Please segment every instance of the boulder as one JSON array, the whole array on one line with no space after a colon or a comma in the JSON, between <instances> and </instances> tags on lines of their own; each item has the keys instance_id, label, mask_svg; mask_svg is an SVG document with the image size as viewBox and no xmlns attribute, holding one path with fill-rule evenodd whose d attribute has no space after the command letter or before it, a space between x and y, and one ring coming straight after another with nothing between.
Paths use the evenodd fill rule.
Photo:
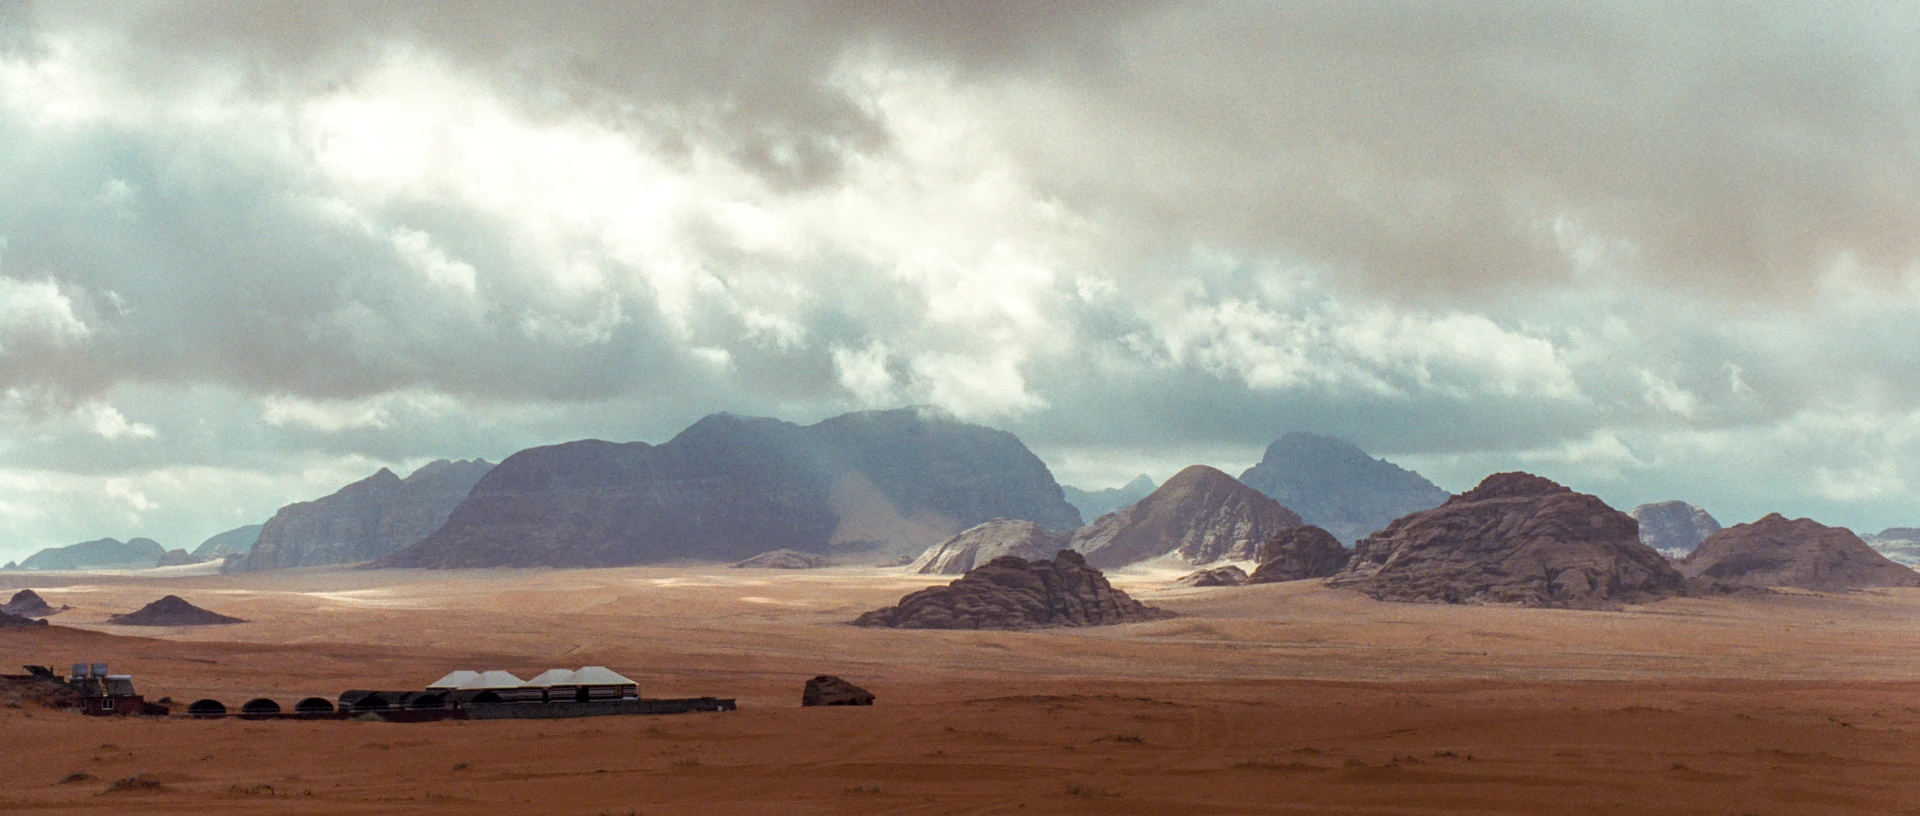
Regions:
<instances>
[{"instance_id":1,"label":"boulder","mask_svg":"<svg viewBox=\"0 0 1920 816\"><path fill-rule=\"evenodd\" d=\"M1920 586L1920 572L1891 561L1844 528L1826 526L1807 518L1789 520L1776 512L1749 524L1738 524L1711 534L1679 564L1680 571L1690 578L1700 580L1710 589L1787 587L1830 592L1842 592L1860 588Z\"/></svg>"},{"instance_id":2,"label":"boulder","mask_svg":"<svg viewBox=\"0 0 1920 816\"><path fill-rule=\"evenodd\" d=\"M1330 577L1348 565L1354 552L1342 546L1328 531L1314 525L1303 525L1283 532L1268 540L1262 547L1260 564L1247 582L1255 584Z\"/></svg>"},{"instance_id":3,"label":"boulder","mask_svg":"<svg viewBox=\"0 0 1920 816\"><path fill-rule=\"evenodd\" d=\"M200 608L174 595L168 595L134 612L109 618L106 623L133 626L187 626L237 624L246 621L216 613Z\"/></svg>"},{"instance_id":4,"label":"boulder","mask_svg":"<svg viewBox=\"0 0 1920 816\"><path fill-rule=\"evenodd\" d=\"M1042 559L1067 546L1072 534L1051 531L1031 521L1001 518L992 520L968 529L928 549L908 565L909 572L920 574L936 574L959 575L1001 556L1011 555L1026 559Z\"/></svg>"},{"instance_id":5,"label":"boulder","mask_svg":"<svg viewBox=\"0 0 1920 816\"><path fill-rule=\"evenodd\" d=\"M1682 559L1710 535L1720 530L1722 526L1702 508L1678 500L1638 505L1629 513L1639 524L1639 536L1642 542L1672 559Z\"/></svg>"},{"instance_id":6,"label":"boulder","mask_svg":"<svg viewBox=\"0 0 1920 816\"><path fill-rule=\"evenodd\" d=\"M999 557L971 571L946 586L932 587L906 595L898 605L865 613L853 622L857 626L914 629L1024 629L1107 625L1169 618L1173 613L1144 605L1114 587L1077 552L1062 549L1050 560L1030 560L1012 556Z\"/></svg>"},{"instance_id":7,"label":"boulder","mask_svg":"<svg viewBox=\"0 0 1920 816\"><path fill-rule=\"evenodd\" d=\"M1330 580L1331 585L1351 587L1380 600L1599 609L1684 593L1686 580L1665 558L1639 540L1637 522L1593 496L1576 492L1541 477L1518 472L1489 475L1480 485L1434 509L1411 514L1359 542L1350 564Z\"/></svg>"},{"instance_id":8,"label":"boulder","mask_svg":"<svg viewBox=\"0 0 1920 816\"><path fill-rule=\"evenodd\" d=\"M821 568L834 566L835 562L831 559L817 554L799 552L786 549L781 549L763 553L730 565L733 569L781 569L792 570Z\"/></svg>"},{"instance_id":9,"label":"boulder","mask_svg":"<svg viewBox=\"0 0 1920 816\"><path fill-rule=\"evenodd\" d=\"M1268 446L1261 461L1241 474L1240 480L1298 513L1306 523L1326 529L1343 545L1380 530L1397 518L1413 512L1433 508L1448 499L1448 493L1419 474L1370 455L1349 441L1309 433L1289 432Z\"/></svg>"},{"instance_id":10,"label":"boulder","mask_svg":"<svg viewBox=\"0 0 1920 816\"><path fill-rule=\"evenodd\" d=\"M1188 588L1205 587L1240 586L1248 583L1248 573L1233 564L1220 567L1200 570L1171 582L1170 586Z\"/></svg>"},{"instance_id":11,"label":"boulder","mask_svg":"<svg viewBox=\"0 0 1920 816\"><path fill-rule=\"evenodd\" d=\"M43 598L31 589L24 589L15 593L5 605L0 607L0 612L32 618L42 618L63 611L69 607L54 608L45 602Z\"/></svg>"},{"instance_id":12,"label":"boulder","mask_svg":"<svg viewBox=\"0 0 1920 816\"><path fill-rule=\"evenodd\" d=\"M1074 534L1069 547L1085 555L1088 563L1102 569L1112 569L1174 553L1189 564L1201 565L1226 560L1250 561L1257 558L1260 545L1278 532L1302 524L1300 517L1276 501L1216 469L1197 464L1178 473L1150 495L1124 510L1100 518Z\"/></svg>"},{"instance_id":13,"label":"boulder","mask_svg":"<svg viewBox=\"0 0 1920 816\"><path fill-rule=\"evenodd\" d=\"M802 698L802 707L825 706L871 706L875 699L874 695L866 690L836 676L820 675L807 681Z\"/></svg>"}]
</instances>

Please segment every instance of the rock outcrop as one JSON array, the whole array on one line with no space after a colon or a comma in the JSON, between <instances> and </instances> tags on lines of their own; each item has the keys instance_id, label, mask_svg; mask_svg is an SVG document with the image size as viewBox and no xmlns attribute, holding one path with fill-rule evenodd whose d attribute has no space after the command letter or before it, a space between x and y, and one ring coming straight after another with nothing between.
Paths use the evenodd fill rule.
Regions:
<instances>
[{"instance_id":1,"label":"rock outcrop","mask_svg":"<svg viewBox=\"0 0 1920 816\"><path fill-rule=\"evenodd\" d=\"M1111 586L1103 574L1073 550L1060 550L1051 560L1029 560L1011 556L1000 557L972 570L949 585L924 589L905 596L898 605L861 614L854 622L854 626L914 629L1024 629L1107 625L1167 618L1173 614L1141 603Z\"/></svg>"},{"instance_id":2,"label":"rock outcrop","mask_svg":"<svg viewBox=\"0 0 1920 816\"><path fill-rule=\"evenodd\" d=\"M1259 565L1246 583L1257 584L1330 577L1346 567L1354 553L1343 546L1328 532L1314 525L1303 525L1283 532L1270 539L1262 547Z\"/></svg>"},{"instance_id":3,"label":"rock outcrop","mask_svg":"<svg viewBox=\"0 0 1920 816\"><path fill-rule=\"evenodd\" d=\"M31 589L17 591L4 606L0 606L0 612L31 618L43 618L71 608L64 606L56 608L46 603L44 599Z\"/></svg>"},{"instance_id":4,"label":"rock outcrop","mask_svg":"<svg viewBox=\"0 0 1920 816\"><path fill-rule=\"evenodd\" d=\"M250 552L259 537L264 525L256 524L237 528L217 534L203 541L191 554L203 561L218 560Z\"/></svg>"},{"instance_id":5,"label":"rock outcrop","mask_svg":"<svg viewBox=\"0 0 1920 816\"><path fill-rule=\"evenodd\" d=\"M733 569L783 569L788 570L811 569L830 567L836 565L832 559L814 553L803 553L792 550L782 549L763 553L730 565Z\"/></svg>"},{"instance_id":6,"label":"rock outcrop","mask_svg":"<svg viewBox=\"0 0 1920 816\"><path fill-rule=\"evenodd\" d=\"M1083 519L1090 520L1128 507L1152 493L1158 486L1145 473L1137 476L1121 487L1089 491L1063 485L1066 500L1078 509Z\"/></svg>"},{"instance_id":7,"label":"rock outcrop","mask_svg":"<svg viewBox=\"0 0 1920 816\"><path fill-rule=\"evenodd\" d=\"M1169 586L1188 588L1209 587L1240 586L1248 583L1248 574L1235 564L1219 567L1199 570L1171 582Z\"/></svg>"},{"instance_id":8,"label":"rock outcrop","mask_svg":"<svg viewBox=\"0 0 1920 816\"><path fill-rule=\"evenodd\" d=\"M907 566L911 573L961 575L998 557L1010 555L1026 559L1043 559L1067 546L1072 534L1052 531L1030 521L1003 518L992 520L968 529L945 541L930 547Z\"/></svg>"},{"instance_id":9,"label":"rock outcrop","mask_svg":"<svg viewBox=\"0 0 1920 816\"><path fill-rule=\"evenodd\" d=\"M24 627L43 626L49 625L45 619L36 619L5 612L0 612L0 629Z\"/></svg>"},{"instance_id":10,"label":"rock outcrop","mask_svg":"<svg viewBox=\"0 0 1920 816\"><path fill-rule=\"evenodd\" d=\"M208 625L236 624L246 622L240 619L219 614L200 608L174 595L168 595L134 612L109 618L107 622L111 624L134 626L164 626L168 627Z\"/></svg>"},{"instance_id":11,"label":"rock outcrop","mask_svg":"<svg viewBox=\"0 0 1920 816\"><path fill-rule=\"evenodd\" d=\"M145 538L134 538L124 542L109 537L62 547L43 549L21 562L20 569L29 570L137 569L155 567L166 550L155 541Z\"/></svg>"},{"instance_id":12,"label":"rock outcrop","mask_svg":"<svg viewBox=\"0 0 1920 816\"><path fill-rule=\"evenodd\" d=\"M1240 480L1298 513L1306 523L1326 529L1342 543L1349 543L1379 530L1406 514L1435 507L1448 499L1448 493L1415 472L1370 456L1352 443L1335 438L1291 431L1269 445L1261 461L1241 475Z\"/></svg>"},{"instance_id":13,"label":"rock outcrop","mask_svg":"<svg viewBox=\"0 0 1920 816\"><path fill-rule=\"evenodd\" d=\"M1178 473L1147 497L1124 510L1102 517L1074 534L1070 547L1086 556L1087 563L1102 569L1113 569L1176 552L1188 564L1202 565L1224 560L1255 560L1261 544L1281 531L1302 524L1300 517L1280 503L1213 468L1197 464Z\"/></svg>"},{"instance_id":14,"label":"rock outcrop","mask_svg":"<svg viewBox=\"0 0 1920 816\"><path fill-rule=\"evenodd\" d=\"M265 524L249 552L230 558L223 569L238 572L364 562L390 556L424 539L437 530L493 465L481 459L457 461L438 460L420 468L404 480L385 468L324 498L284 506Z\"/></svg>"},{"instance_id":15,"label":"rock outcrop","mask_svg":"<svg viewBox=\"0 0 1920 816\"><path fill-rule=\"evenodd\" d=\"M1710 535L1722 529L1720 524L1702 508L1675 500L1636 506L1629 514L1638 522L1640 540L1671 559L1682 559Z\"/></svg>"},{"instance_id":16,"label":"rock outcrop","mask_svg":"<svg viewBox=\"0 0 1920 816\"><path fill-rule=\"evenodd\" d=\"M197 558L183 548L177 548L163 552L157 562L158 567L182 566L201 563L202 559Z\"/></svg>"},{"instance_id":17,"label":"rock outcrop","mask_svg":"<svg viewBox=\"0 0 1920 816\"><path fill-rule=\"evenodd\" d=\"M1878 587L1920 587L1920 573L1887 559L1845 528L1830 527L1806 518L1790 520L1775 512L1749 524L1738 524L1712 534L1678 564L1681 572L1690 578L1703 580L1714 589L1788 587L1829 592Z\"/></svg>"},{"instance_id":18,"label":"rock outcrop","mask_svg":"<svg viewBox=\"0 0 1920 816\"><path fill-rule=\"evenodd\" d=\"M1054 529L1074 529L1081 521L1046 467L1014 435L952 420L925 409L846 414L804 427L781 421L719 414L706 417L662 445L584 441L520 451L489 473L432 537L383 562L386 566L440 568L504 566L588 567L654 563L677 559L734 561L774 547L875 563L912 555L967 528L997 517L1025 519Z\"/></svg>"},{"instance_id":19,"label":"rock outcrop","mask_svg":"<svg viewBox=\"0 0 1920 816\"><path fill-rule=\"evenodd\" d=\"M871 706L876 697L867 690L836 676L822 675L808 680L803 690L802 707L829 706Z\"/></svg>"},{"instance_id":20,"label":"rock outcrop","mask_svg":"<svg viewBox=\"0 0 1920 816\"><path fill-rule=\"evenodd\" d=\"M1578 493L1544 478L1522 473L1500 473L1487 477L1479 486L1433 509L1411 514L1359 542L1350 565L1329 583L1355 588L1379 600L1599 609L1685 592L1685 578L1662 556L1640 541L1635 521L1591 495Z\"/></svg>"}]
</instances>

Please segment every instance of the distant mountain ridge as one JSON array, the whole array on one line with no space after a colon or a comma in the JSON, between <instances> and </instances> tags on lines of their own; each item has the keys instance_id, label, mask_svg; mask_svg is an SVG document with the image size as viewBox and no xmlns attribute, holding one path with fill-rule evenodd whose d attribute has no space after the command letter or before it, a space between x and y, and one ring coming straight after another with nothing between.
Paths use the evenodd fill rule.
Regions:
<instances>
[{"instance_id":1,"label":"distant mountain ridge","mask_svg":"<svg viewBox=\"0 0 1920 816\"><path fill-rule=\"evenodd\" d=\"M477 484L437 533L381 563L385 566L441 568L505 566L585 567L653 563L678 559L734 561L776 548L873 560L913 555L976 524L1000 517L1024 519L1052 529L1075 530L1082 520L1046 467L1016 436L918 409L848 413L806 427L774 419L718 414L705 417L662 445L585 440L523 450L509 457Z\"/></svg>"},{"instance_id":2,"label":"distant mountain ridge","mask_svg":"<svg viewBox=\"0 0 1920 816\"><path fill-rule=\"evenodd\" d=\"M1268 446L1261 461L1241 474L1240 481L1272 498L1299 514L1306 523L1325 529L1343 543L1351 543L1383 528L1404 515L1437 507L1449 499L1449 493L1413 471L1373 457L1355 445L1342 439L1301 432L1288 432Z\"/></svg>"},{"instance_id":3,"label":"distant mountain ridge","mask_svg":"<svg viewBox=\"0 0 1920 816\"><path fill-rule=\"evenodd\" d=\"M1083 519L1090 522L1102 516L1128 507L1152 493L1157 487L1153 479L1142 473L1121 487L1089 491L1069 486L1063 486L1067 501L1078 509Z\"/></svg>"},{"instance_id":4,"label":"distant mountain ridge","mask_svg":"<svg viewBox=\"0 0 1920 816\"><path fill-rule=\"evenodd\" d=\"M193 557L203 560L212 560L248 553L257 541L264 526L263 524L253 524L226 531L215 535L202 542L192 553Z\"/></svg>"},{"instance_id":5,"label":"distant mountain ridge","mask_svg":"<svg viewBox=\"0 0 1920 816\"><path fill-rule=\"evenodd\" d=\"M1303 523L1298 513L1213 467L1195 465L1182 470L1148 496L1121 511L1104 516L1074 534L1069 547L1085 555L1088 563L1099 569L1111 569L1175 553L1191 564L1208 564L1223 560L1258 560L1262 543L1279 533Z\"/></svg>"},{"instance_id":6,"label":"distant mountain ridge","mask_svg":"<svg viewBox=\"0 0 1920 816\"><path fill-rule=\"evenodd\" d=\"M123 542L109 537L61 547L46 548L21 561L17 568L24 570L68 570L114 568L143 568L157 566L166 549L151 539L136 537Z\"/></svg>"},{"instance_id":7,"label":"distant mountain ridge","mask_svg":"<svg viewBox=\"0 0 1920 816\"><path fill-rule=\"evenodd\" d=\"M229 558L224 570L238 572L362 562L389 556L423 539L437 529L474 486L494 466L482 459L452 461L440 459L421 467L403 480L386 467L321 499L284 506L263 526L249 552Z\"/></svg>"},{"instance_id":8,"label":"distant mountain ridge","mask_svg":"<svg viewBox=\"0 0 1920 816\"><path fill-rule=\"evenodd\" d=\"M1639 537L1643 542L1670 558L1677 559L1684 558L1708 537L1722 528L1718 521L1703 509L1678 500L1638 505L1629 514L1639 525Z\"/></svg>"}]
</instances>

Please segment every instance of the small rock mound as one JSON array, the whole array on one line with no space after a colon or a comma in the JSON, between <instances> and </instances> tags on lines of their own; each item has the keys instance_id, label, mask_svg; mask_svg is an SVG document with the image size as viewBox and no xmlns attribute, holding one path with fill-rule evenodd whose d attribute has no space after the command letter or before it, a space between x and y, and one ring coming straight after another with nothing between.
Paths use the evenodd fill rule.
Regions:
<instances>
[{"instance_id":1,"label":"small rock mound","mask_svg":"<svg viewBox=\"0 0 1920 816\"><path fill-rule=\"evenodd\" d=\"M1173 613L1144 605L1111 586L1100 570L1092 568L1078 552L1062 549L1050 560L1029 560L1006 555L970 571L947 586L929 588L906 595L898 605L865 613L853 622L856 626L916 629L1023 629L1106 625L1169 618Z\"/></svg>"},{"instance_id":2,"label":"small rock mound","mask_svg":"<svg viewBox=\"0 0 1920 816\"><path fill-rule=\"evenodd\" d=\"M1284 531L1268 540L1262 547L1261 562L1247 582L1255 584L1330 577L1348 565L1354 552L1341 545L1331 533L1317 526L1307 525Z\"/></svg>"},{"instance_id":3,"label":"small rock mound","mask_svg":"<svg viewBox=\"0 0 1920 816\"><path fill-rule=\"evenodd\" d=\"M49 625L45 619L36 619L0 611L0 629L21 627L42 626Z\"/></svg>"},{"instance_id":4,"label":"small rock mound","mask_svg":"<svg viewBox=\"0 0 1920 816\"><path fill-rule=\"evenodd\" d=\"M1352 587L1380 600L1439 603L1504 604L1539 607L1600 609L1685 592L1685 579L1665 558L1639 540L1637 522L1593 496L1576 492L1544 478L1523 473L1492 474L1472 491L1453 497L1440 507L1408 515L1358 543L1351 563L1330 581L1331 585Z\"/></svg>"},{"instance_id":5,"label":"small rock mound","mask_svg":"<svg viewBox=\"0 0 1920 816\"><path fill-rule=\"evenodd\" d=\"M1709 589L1790 587L1817 591L1838 592L1871 587L1920 587L1920 573L1887 559L1849 531L1803 518L1789 520L1776 512L1750 524L1739 524L1712 534L1679 564L1683 575L1703 581Z\"/></svg>"},{"instance_id":6,"label":"small rock mound","mask_svg":"<svg viewBox=\"0 0 1920 816\"><path fill-rule=\"evenodd\" d=\"M961 575L998 557L1011 555L1026 559L1042 559L1066 546L1071 534L1053 532L1031 521L1001 518L992 520L968 529L941 543L931 547L908 565L910 572L921 574L938 574Z\"/></svg>"},{"instance_id":7,"label":"small rock mound","mask_svg":"<svg viewBox=\"0 0 1920 816\"><path fill-rule=\"evenodd\" d=\"M137 626L186 626L231 624L244 623L244 620L215 613L198 607L176 596L168 595L134 612L109 618L107 622L111 624Z\"/></svg>"},{"instance_id":8,"label":"small rock mound","mask_svg":"<svg viewBox=\"0 0 1920 816\"><path fill-rule=\"evenodd\" d=\"M835 562L826 556L787 549L779 549L763 553L730 565L737 569L810 569L834 566Z\"/></svg>"},{"instance_id":9,"label":"small rock mound","mask_svg":"<svg viewBox=\"0 0 1920 816\"><path fill-rule=\"evenodd\" d=\"M1248 574L1236 565L1227 565L1222 567L1200 570L1171 582L1170 587L1204 587L1241 586L1248 582Z\"/></svg>"},{"instance_id":10,"label":"small rock mound","mask_svg":"<svg viewBox=\"0 0 1920 816\"><path fill-rule=\"evenodd\" d=\"M37 593L29 588L15 593L7 603L0 607L0 612L26 617L41 618L58 613L68 607L54 608L45 602Z\"/></svg>"},{"instance_id":11,"label":"small rock mound","mask_svg":"<svg viewBox=\"0 0 1920 816\"><path fill-rule=\"evenodd\" d=\"M871 706L876 696L862 688L836 676L822 675L813 678L806 683L802 698L802 707L825 706Z\"/></svg>"}]
</instances>

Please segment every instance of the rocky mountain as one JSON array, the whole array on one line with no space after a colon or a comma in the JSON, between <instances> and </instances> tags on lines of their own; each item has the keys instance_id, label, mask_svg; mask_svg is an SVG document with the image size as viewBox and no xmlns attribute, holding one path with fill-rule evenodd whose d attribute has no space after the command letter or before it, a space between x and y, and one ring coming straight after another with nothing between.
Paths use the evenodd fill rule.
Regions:
<instances>
[{"instance_id":1,"label":"rocky mountain","mask_svg":"<svg viewBox=\"0 0 1920 816\"><path fill-rule=\"evenodd\" d=\"M1101 569L1111 569L1173 553L1192 564L1207 564L1223 560L1254 560L1261 544L1279 532L1303 523L1293 511L1217 469L1198 464L1182 470L1150 495L1122 511L1104 516L1074 534L1070 547L1086 556L1087 562Z\"/></svg>"},{"instance_id":2,"label":"rocky mountain","mask_svg":"<svg viewBox=\"0 0 1920 816\"><path fill-rule=\"evenodd\" d=\"M730 565L733 569L786 569L791 570L824 568L834 566L835 562L831 559L817 554L796 552L792 550L781 549L763 553Z\"/></svg>"},{"instance_id":3,"label":"rocky mountain","mask_svg":"<svg viewBox=\"0 0 1920 816\"><path fill-rule=\"evenodd\" d=\"M1316 526L1304 525L1284 531L1265 542L1261 549L1260 563L1246 583L1255 584L1330 577L1347 566L1353 553L1342 545L1328 532Z\"/></svg>"},{"instance_id":4,"label":"rocky mountain","mask_svg":"<svg viewBox=\"0 0 1920 816\"><path fill-rule=\"evenodd\" d=\"M1447 500L1450 494L1418 474L1381 459L1373 458L1352 443L1336 438L1291 431L1269 445L1261 461L1241 475L1240 480L1298 513L1306 523L1324 528L1345 544L1382 529L1405 514L1432 508Z\"/></svg>"},{"instance_id":5,"label":"rocky mountain","mask_svg":"<svg viewBox=\"0 0 1920 816\"><path fill-rule=\"evenodd\" d=\"M1067 486L1063 488L1067 501L1078 509L1083 519L1091 520L1130 506L1151 493L1157 486L1150 477L1142 473L1121 487L1089 491Z\"/></svg>"},{"instance_id":6,"label":"rocky mountain","mask_svg":"<svg viewBox=\"0 0 1920 816\"><path fill-rule=\"evenodd\" d=\"M945 541L930 547L910 564L907 571L920 574L963 574L998 557L1010 555L1026 559L1042 559L1067 546L1071 533L1051 531L1033 522L1005 518L992 520L968 529Z\"/></svg>"},{"instance_id":7,"label":"rocky mountain","mask_svg":"<svg viewBox=\"0 0 1920 816\"><path fill-rule=\"evenodd\" d=\"M166 549L155 541L145 538L134 538L124 542L109 537L67 546L43 549L21 562L19 568L25 570L71 570L121 568L146 568L156 566Z\"/></svg>"},{"instance_id":8,"label":"rocky mountain","mask_svg":"<svg viewBox=\"0 0 1920 816\"><path fill-rule=\"evenodd\" d=\"M219 614L196 606L174 595L168 595L131 613L110 617L106 623L133 626L183 626L218 625L244 623L241 619Z\"/></svg>"},{"instance_id":9,"label":"rocky mountain","mask_svg":"<svg viewBox=\"0 0 1920 816\"><path fill-rule=\"evenodd\" d=\"M202 542L191 554L195 557L202 560L216 560L250 552L265 526L257 524L240 527L217 534Z\"/></svg>"},{"instance_id":10,"label":"rocky mountain","mask_svg":"<svg viewBox=\"0 0 1920 816\"><path fill-rule=\"evenodd\" d=\"M928 588L904 596L898 605L862 614L854 622L855 626L915 629L1023 629L1107 625L1172 617L1171 613L1141 604L1120 590L1113 589L1103 574L1072 550L1061 550L1050 560L1030 560L1012 556L1000 557L970 571L946 586Z\"/></svg>"},{"instance_id":11,"label":"rocky mountain","mask_svg":"<svg viewBox=\"0 0 1920 816\"><path fill-rule=\"evenodd\" d=\"M1721 529L1721 525L1709 514L1701 508L1677 500L1638 505L1629 513L1639 524L1639 536L1642 542L1672 559L1682 559L1709 536Z\"/></svg>"},{"instance_id":12,"label":"rocky mountain","mask_svg":"<svg viewBox=\"0 0 1920 816\"><path fill-rule=\"evenodd\" d=\"M1920 529L1908 527L1897 527L1886 529L1878 533L1862 536L1863 541L1878 552L1894 562L1910 567L1920 567Z\"/></svg>"},{"instance_id":13,"label":"rocky mountain","mask_svg":"<svg viewBox=\"0 0 1920 816\"><path fill-rule=\"evenodd\" d=\"M1602 608L1684 592L1685 580L1665 558L1639 540L1637 522L1593 496L1579 493L1543 478L1521 472L1490 475L1478 486L1436 508L1411 514L1359 542L1350 565L1330 580L1332 585L1352 587L1381 600L1444 603L1493 604L1572 608Z\"/></svg>"},{"instance_id":14,"label":"rocky mountain","mask_svg":"<svg viewBox=\"0 0 1920 816\"><path fill-rule=\"evenodd\" d=\"M1044 464L1012 434L967 424L919 408L841 415L806 427L776 420L719 414L706 417L662 445L582 441L520 451L487 475L434 535L382 563L389 566L433 568L511 566L585 567L653 563L676 559L736 560L773 548L840 556L843 562L879 561L911 555L982 522L1001 517L1023 519L1054 529L1076 529L1081 521Z\"/></svg>"},{"instance_id":15,"label":"rocky mountain","mask_svg":"<svg viewBox=\"0 0 1920 816\"><path fill-rule=\"evenodd\" d=\"M223 569L233 572L364 562L388 556L424 539L440 527L493 465L481 459L457 461L438 460L421 467L404 480L386 468L321 499L284 506L264 525L249 552L230 558Z\"/></svg>"},{"instance_id":16,"label":"rocky mountain","mask_svg":"<svg viewBox=\"0 0 1920 816\"><path fill-rule=\"evenodd\" d=\"M1789 520L1776 512L1750 524L1738 524L1712 534L1678 564L1681 572L1691 578L1704 579L1716 588L1739 587L1755 588L1788 587L1831 592L1873 587L1920 587L1920 573L1887 559L1845 528L1830 527L1806 518Z\"/></svg>"}]
</instances>

